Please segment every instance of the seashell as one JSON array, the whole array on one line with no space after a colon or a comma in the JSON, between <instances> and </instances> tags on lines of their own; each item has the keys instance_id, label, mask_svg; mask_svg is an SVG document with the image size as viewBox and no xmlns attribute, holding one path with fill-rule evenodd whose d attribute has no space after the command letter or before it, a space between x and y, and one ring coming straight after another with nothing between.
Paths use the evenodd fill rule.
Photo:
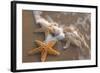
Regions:
<instances>
[{"instance_id":1,"label":"seashell","mask_svg":"<svg viewBox=\"0 0 100 73\"><path fill-rule=\"evenodd\" d=\"M45 39L44 43L45 42L56 41L57 41L57 38L53 37L50 33Z\"/></svg>"}]
</instances>

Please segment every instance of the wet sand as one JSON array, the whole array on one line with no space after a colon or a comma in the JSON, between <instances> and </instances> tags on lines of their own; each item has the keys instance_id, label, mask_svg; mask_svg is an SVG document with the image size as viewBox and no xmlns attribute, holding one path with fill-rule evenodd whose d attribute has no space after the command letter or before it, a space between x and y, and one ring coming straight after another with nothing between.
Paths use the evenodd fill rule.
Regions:
<instances>
[{"instance_id":1,"label":"wet sand","mask_svg":"<svg viewBox=\"0 0 100 73\"><path fill-rule=\"evenodd\" d=\"M44 33L33 33L34 30L40 28L40 26L39 25L35 23L34 17L32 13L32 11L24 10L23 10L22 14L23 18L22 21L23 19L22 27L23 25L22 31L23 29L22 36L22 59L23 63L34 62L40 62L40 57L41 57L40 53L35 54L31 55L28 55L28 51L32 49L33 48L39 47L34 43L34 40L38 39L39 40L43 41L45 37L44 38ZM89 59L91 58L87 56L89 56L89 53L86 54L86 58L79 58L81 57L81 53L79 49L79 48L74 45L72 45L68 48L66 49L62 49L62 48L65 43L60 41L61 42L59 42L53 47L62 54L58 55L60 56L56 56L48 55L48 56L46 60L47 61L60 61L75 60ZM73 15L70 13L69 13L65 15L61 13L63 12L58 13L60 12L43 12L42 16L45 18L49 17L48 16L48 15L55 21L62 25L68 25L73 24L77 21L78 17L84 17L84 12L83 14L81 13L74 15L74 12ZM90 31L89 30L91 29L86 30L88 31L83 31L81 32L86 33L90 35ZM90 40L87 40L87 42L89 45L90 47ZM90 27L90 23L88 21L85 23L89 24L89 29Z\"/></svg>"}]
</instances>

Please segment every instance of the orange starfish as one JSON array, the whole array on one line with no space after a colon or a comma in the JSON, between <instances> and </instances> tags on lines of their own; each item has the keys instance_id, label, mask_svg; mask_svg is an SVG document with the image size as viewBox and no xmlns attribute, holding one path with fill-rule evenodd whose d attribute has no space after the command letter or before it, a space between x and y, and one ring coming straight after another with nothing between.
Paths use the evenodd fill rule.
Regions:
<instances>
[{"instance_id":1,"label":"orange starfish","mask_svg":"<svg viewBox=\"0 0 100 73\"><path fill-rule=\"evenodd\" d=\"M30 51L29 50L29 54L40 52L41 52L41 61L44 62L45 61L48 54L55 55L60 55L60 53L54 49L52 48L55 44L56 42L55 41L51 41L47 43L42 42L38 40L36 40L34 41L38 44L37 45L41 46L40 47L33 49Z\"/></svg>"}]
</instances>

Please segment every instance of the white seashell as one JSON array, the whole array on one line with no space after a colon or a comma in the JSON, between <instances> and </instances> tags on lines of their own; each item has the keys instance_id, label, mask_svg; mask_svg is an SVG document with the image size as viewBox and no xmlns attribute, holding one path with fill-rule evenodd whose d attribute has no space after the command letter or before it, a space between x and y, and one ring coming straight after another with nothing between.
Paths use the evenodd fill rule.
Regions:
<instances>
[{"instance_id":1,"label":"white seashell","mask_svg":"<svg viewBox=\"0 0 100 73\"><path fill-rule=\"evenodd\" d=\"M38 18L37 21L38 24L39 22L41 26L44 27L49 28L47 27L52 25L48 22L48 21L43 18Z\"/></svg>"},{"instance_id":2,"label":"white seashell","mask_svg":"<svg viewBox=\"0 0 100 73\"><path fill-rule=\"evenodd\" d=\"M43 27L49 28L47 27L52 25L53 24L49 24L51 23L42 17L41 16L41 12L39 11L33 11L33 12L35 19L36 23L38 24L38 23Z\"/></svg>"},{"instance_id":3,"label":"white seashell","mask_svg":"<svg viewBox=\"0 0 100 73\"><path fill-rule=\"evenodd\" d=\"M65 38L65 34L63 33L61 33L58 35L54 37L57 38L59 40L63 40Z\"/></svg>"},{"instance_id":4,"label":"white seashell","mask_svg":"<svg viewBox=\"0 0 100 73\"><path fill-rule=\"evenodd\" d=\"M54 32L53 32L55 36L55 38L58 38L56 39L61 40L65 38L65 35L62 28L57 26L53 26Z\"/></svg>"},{"instance_id":5,"label":"white seashell","mask_svg":"<svg viewBox=\"0 0 100 73\"><path fill-rule=\"evenodd\" d=\"M65 38L65 35L62 28L57 25L59 24L55 23L57 22L51 23L42 17L41 16L41 12L39 11L33 11L33 13L35 17L36 23L40 23L41 26L47 28L48 28L50 25L52 29L53 29L55 30L51 32L54 33L55 36L53 36L50 34L46 37L45 42L52 40L61 40Z\"/></svg>"},{"instance_id":6,"label":"white seashell","mask_svg":"<svg viewBox=\"0 0 100 73\"><path fill-rule=\"evenodd\" d=\"M45 42L54 41L57 41L57 38L52 36L50 33L45 39L44 43Z\"/></svg>"}]
</instances>

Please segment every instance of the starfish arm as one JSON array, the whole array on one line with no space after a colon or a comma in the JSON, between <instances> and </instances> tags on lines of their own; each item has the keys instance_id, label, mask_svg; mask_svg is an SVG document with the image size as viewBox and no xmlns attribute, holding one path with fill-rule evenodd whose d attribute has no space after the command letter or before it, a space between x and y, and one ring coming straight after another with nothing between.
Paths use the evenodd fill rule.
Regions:
<instances>
[{"instance_id":1,"label":"starfish arm","mask_svg":"<svg viewBox=\"0 0 100 73\"><path fill-rule=\"evenodd\" d=\"M41 50L40 49L41 53L41 61L44 62L45 61L48 54L55 55L60 55L60 53L51 47L55 46L53 45L56 43L52 41L52 42L45 43L38 40L35 40L35 42L39 45Z\"/></svg>"},{"instance_id":2,"label":"starfish arm","mask_svg":"<svg viewBox=\"0 0 100 73\"><path fill-rule=\"evenodd\" d=\"M41 53L41 61L44 62L45 62L47 55L47 50L45 50L43 49Z\"/></svg>"},{"instance_id":3,"label":"starfish arm","mask_svg":"<svg viewBox=\"0 0 100 73\"><path fill-rule=\"evenodd\" d=\"M36 40L34 41L38 44L36 45L43 46L46 44L38 40Z\"/></svg>"},{"instance_id":4,"label":"starfish arm","mask_svg":"<svg viewBox=\"0 0 100 73\"><path fill-rule=\"evenodd\" d=\"M28 52L29 55L34 53L34 54L40 51L41 49L41 47L37 48L34 48Z\"/></svg>"},{"instance_id":5,"label":"starfish arm","mask_svg":"<svg viewBox=\"0 0 100 73\"><path fill-rule=\"evenodd\" d=\"M60 52L57 51L51 48L48 49L48 54L55 55L60 55Z\"/></svg>"}]
</instances>

